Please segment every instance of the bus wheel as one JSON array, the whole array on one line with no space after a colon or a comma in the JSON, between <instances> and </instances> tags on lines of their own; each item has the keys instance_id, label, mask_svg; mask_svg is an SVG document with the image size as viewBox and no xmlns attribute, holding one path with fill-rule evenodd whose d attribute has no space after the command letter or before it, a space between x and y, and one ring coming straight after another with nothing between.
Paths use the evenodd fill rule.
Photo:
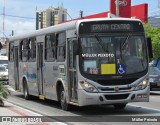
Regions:
<instances>
[{"instance_id":1,"label":"bus wheel","mask_svg":"<svg viewBox=\"0 0 160 125\"><path fill-rule=\"evenodd\" d=\"M66 96L63 86L61 86L60 91L60 100L61 108L66 111L68 111L70 109L69 105L66 100Z\"/></svg>"},{"instance_id":2,"label":"bus wheel","mask_svg":"<svg viewBox=\"0 0 160 125\"><path fill-rule=\"evenodd\" d=\"M27 100L31 99L30 98L29 94L28 87L26 80L23 81L23 85L24 89L23 87L24 94L24 98Z\"/></svg>"},{"instance_id":3,"label":"bus wheel","mask_svg":"<svg viewBox=\"0 0 160 125\"><path fill-rule=\"evenodd\" d=\"M125 108L127 104L114 104L114 108L117 109L124 109Z\"/></svg>"}]
</instances>

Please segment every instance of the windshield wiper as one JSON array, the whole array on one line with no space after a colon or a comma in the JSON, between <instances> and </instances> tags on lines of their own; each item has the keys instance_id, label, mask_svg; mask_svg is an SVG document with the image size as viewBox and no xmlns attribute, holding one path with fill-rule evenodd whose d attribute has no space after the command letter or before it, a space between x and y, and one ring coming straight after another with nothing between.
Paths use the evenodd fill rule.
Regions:
<instances>
[{"instance_id":1,"label":"windshield wiper","mask_svg":"<svg viewBox=\"0 0 160 125\"><path fill-rule=\"evenodd\" d=\"M95 35L95 37L97 40L100 46L102 47L103 51L108 53L108 50L106 50L103 44L103 42L99 36L97 35Z\"/></svg>"},{"instance_id":2,"label":"windshield wiper","mask_svg":"<svg viewBox=\"0 0 160 125\"><path fill-rule=\"evenodd\" d=\"M122 44L121 48L122 50L128 40L130 36L131 35L128 35L124 42Z\"/></svg>"}]
</instances>

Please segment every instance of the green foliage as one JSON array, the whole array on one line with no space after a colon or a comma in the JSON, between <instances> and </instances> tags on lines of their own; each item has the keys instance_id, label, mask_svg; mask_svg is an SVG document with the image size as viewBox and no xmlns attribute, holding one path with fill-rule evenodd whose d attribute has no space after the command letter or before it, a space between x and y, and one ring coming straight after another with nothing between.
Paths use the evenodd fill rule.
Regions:
<instances>
[{"instance_id":1,"label":"green foliage","mask_svg":"<svg viewBox=\"0 0 160 125\"><path fill-rule=\"evenodd\" d=\"M4 99L8 99L7 98L10 94L10 92L6 86L4 86L0 81L0 102L3 102Z\"/></svg>"},{"instance_id":2,"label":"green foliage","mask_svg":"<svg viewBox=\"0 0 160 125\"><path fill-rule=\"evenodd\" d=\"M152 26L148 24L144 24L144 26L146 34L147 37L151 37L152 43L153 57L153 59L159 60L160 58L160 27L152 27Z\"/></svg>"}]
</instances>

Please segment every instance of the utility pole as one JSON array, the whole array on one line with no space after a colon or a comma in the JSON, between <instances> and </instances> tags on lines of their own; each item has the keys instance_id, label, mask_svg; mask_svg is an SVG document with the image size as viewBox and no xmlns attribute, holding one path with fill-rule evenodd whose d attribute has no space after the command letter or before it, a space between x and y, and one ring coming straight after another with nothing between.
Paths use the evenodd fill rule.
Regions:
<instances>
[{"instance_id":1,"label":"utility pole","mask_svg":"<svg viewBox=\"0 0 160 125\"><path fill-rule=\"evenodd\" d=\"M5 24L5 0L4 0L3 13L3 43L5 40L4 41L4 36Z\"/></svg>"},{"instance_id":2,"label":"utility pole","mask_svg":"<svg viewBox=\"0 0 160 125\"><path fill-rule=\"evenodd\" d=\"M80 10L80 18L83 19L83 12L84 11Z\"/></svg>"},{"instance_id":3,"label":"utility pole","mask_svg":"<svg viewBox=\"0 0 160 125\"><path fill-rule=\"evenodd\" d=\"M118 18L120 14L119 5L119 0L116 0L116 15Z\"/></svg>"},{"instance_id":4,"label":"utility pole","mask_svg":"<svg viewBox=\"0 0 160 125\"><path fill-rule=\"evenodd\" d=\"M14 36L14 30L12 30L12 32L11 36Z\"/></svg>"},{"instance_id":5,"label":"utility pole","mask_svg":"<svg viewBox=\"0 0 160 125\"><path fill-rule=\"evenodd\" d=\"M159 10L158 15L160 15L160 0L158 0L158 12Z\"/></svg>"}]
</instances>

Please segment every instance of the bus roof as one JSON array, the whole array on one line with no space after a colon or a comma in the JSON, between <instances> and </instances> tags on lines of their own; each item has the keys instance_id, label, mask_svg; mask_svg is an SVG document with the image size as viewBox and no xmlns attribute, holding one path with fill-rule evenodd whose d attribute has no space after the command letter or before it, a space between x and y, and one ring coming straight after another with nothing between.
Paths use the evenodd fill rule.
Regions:
<instances>
[{"instance_id":1,"label":"bus roof","mask_svg":"<svg viewBox=\"0 0 160 125\"><path fill-rule=\"evenodd\" d=\"M106 21L104 20L109 21L115 20L120 21L138 21L142 22L138 19L130 18L95 18L93 19L86 19L78 20L78 23L84 22L95 21Z\"/></svg>"},{"instance_id":2,"label":"bus roof","mask_svg":"<svg viewBox=\"0 0 160 125\"><path fill-rule=\"evenodd\" d=\"M127 21L138 21L142 22L138 19L126 18L93 18L95 19L91 18L93 19L86 19L76 20L60 24L52 26L38 30L33 31L29 33L24 34L15 36L11 36L9 41L12 41L21 39L30 38L35 36L39 36L45 34L52 33L53 31L56 32L60 32L64 30L67 30L72 29L79 25L79 24L83 22L96 21L106 21L104 20L108 21L112 20Z\"/></svg>"}]
</instances>

